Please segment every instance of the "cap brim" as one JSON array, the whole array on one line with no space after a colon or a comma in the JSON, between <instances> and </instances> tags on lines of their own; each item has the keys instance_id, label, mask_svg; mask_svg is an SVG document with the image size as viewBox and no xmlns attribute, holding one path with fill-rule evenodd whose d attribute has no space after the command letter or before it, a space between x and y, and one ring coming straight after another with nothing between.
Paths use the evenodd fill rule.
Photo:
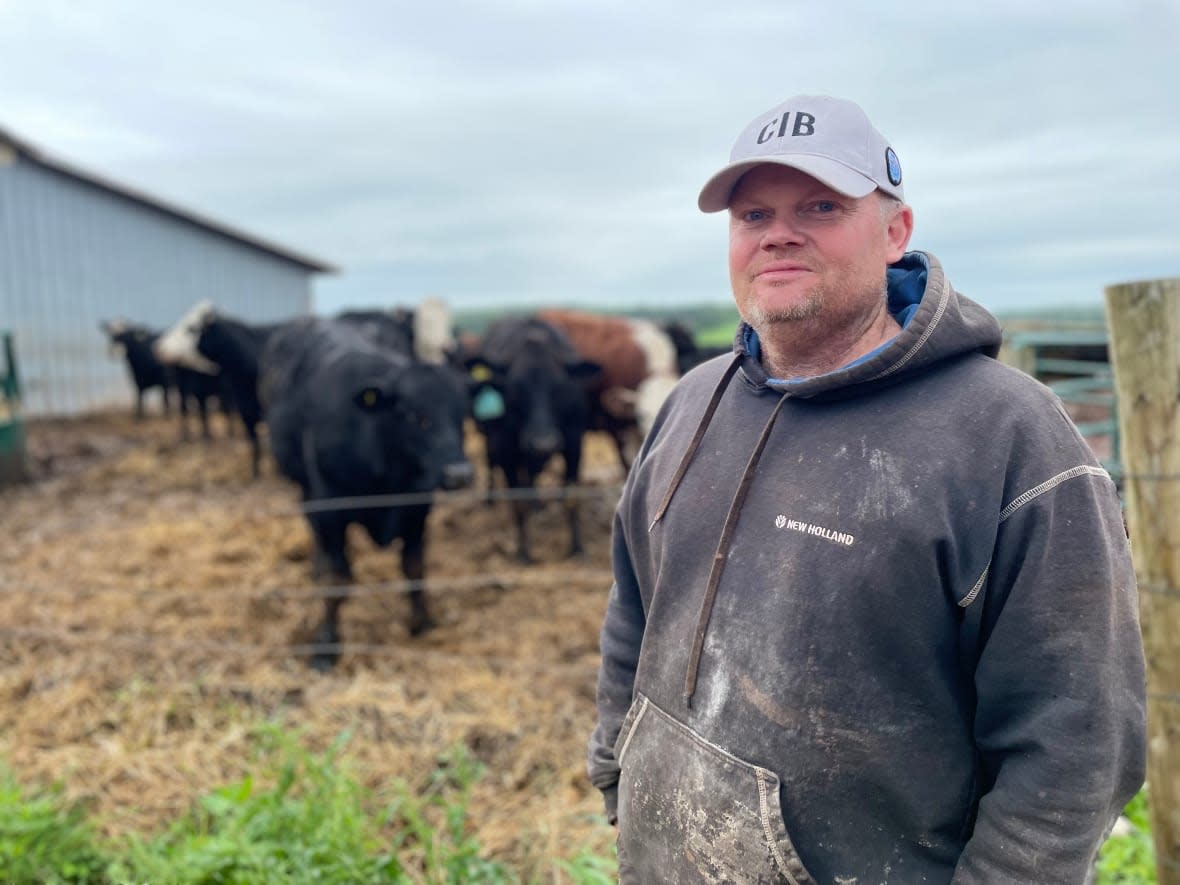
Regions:
<instances>
[{"instance_id":1,"label":"cap brim","mask_svg":"<svg viewBox=\"0 0 1180 885\"><path fill-rule=\"evenodd\" d=\"M825 157L797 154L793 155L754 158L731 164L723 168L706 183L698 198L698 205L701 211L708 213L722 211L728 208L732 192L738 181L746 172L760 165L773 164L794 168L818 180L839 193L852 198L863 198L878 187L873 180L838 162Z\"/></svg>"}]
</instances>

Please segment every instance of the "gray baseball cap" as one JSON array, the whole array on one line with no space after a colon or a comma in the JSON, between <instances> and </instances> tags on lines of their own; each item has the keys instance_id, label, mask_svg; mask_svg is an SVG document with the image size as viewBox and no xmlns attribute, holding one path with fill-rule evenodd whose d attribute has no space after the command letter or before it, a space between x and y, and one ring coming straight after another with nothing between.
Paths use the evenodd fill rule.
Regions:
<instances>
[{"instance_id":1,"label":"gray baseball cap","mask_svg":"<svg viewBox=\"0 0 1180 885\"><path fill-rule=\"evenodd\" d=\"M740 135L731 151L729 164L709 179L699 195L698 204L703 213L728 209L731 194L741 176L756 166L769 163L795 168L817 179L836 191L852 198L865 197L876 188L904 201L901 167L896 154L883 135L875 129L862 109L855 102L826 96L796 96L755 118Z\"/></svg>"}]
</instances>

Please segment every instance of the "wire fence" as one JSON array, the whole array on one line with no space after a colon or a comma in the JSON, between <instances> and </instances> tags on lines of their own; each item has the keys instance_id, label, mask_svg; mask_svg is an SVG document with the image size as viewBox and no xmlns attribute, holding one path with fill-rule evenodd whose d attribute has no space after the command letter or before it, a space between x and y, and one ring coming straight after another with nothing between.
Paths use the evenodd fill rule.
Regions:
<instances>
[{"instance_id":1,"label":"wire fence","mask_svg":"<svg viewBox=\"0 0 1180 885\"><path fill-rule=\"evenodd\" d=\"M374 509L403 506L413 506L428 503L480 503L505 500L510 501L556 501L618 498L622 489L621 485L603 486L574 485L555 487L525 487L483 490L437 491L327 498L323 498L302 502L297 510L304 514L345 510Z\"/></svg>"},{"instance_id":2,"label":"wire fence","mask_svg":"<svg viewBox=\"0 0 1180 885\"><path fill-rule=\"evenodd\" d=\"M40 598L65 597L79 601L112 594L140 599L164 598L182 591L188 600L324 600L364 597L395 597L421 590L432 596L453 592L493 589L526 588L588 583L605 590L613 579L610 570L573 567L555 572L524 569L455 576L430 577L420 580L396 580L377 582L270 586L222 584L197 588L157 585L49 583L0 577L0 596L33 595ZM396 645L351 642L267 645L160 635L132 635L35 627L0 627L0 642L44 642L68 645L98 645L113 649L162 648L247 657L308 657L316 655L398 656L408 651ZM423 503L467 504L494 501L552 501L617 499L622 486L571 486L423 492L319 499L293 507L256 509L254 514L275 517L334 511L419 505ZM455 661L470 664L471 657L454 656ZM474 658L484 664L495 661L481 655Z\"/></svg>"},{"instance_id":3,"label":"wire fence","mask_svg":"<svg viewBox=\"0 0 1180 885\"><path fill-rule=\"evenodd\" d=\"M205 587L198 590L165 586L93 585L89 586L20 584L10 581L0 582L0 594L32 593L41 596L67 595L72 598L87 598L103 594L115 594L145 598L154 598L182 590L191 597L247 599L326 599L368 596L394 596L420 590L432 595L461 590L496 589L552 585L557 579L563 582L608 582L613 579L610 570L573 568L555 573L520 571L396 581L345 584L297 585L271 587L249 586L229 586Z\"/></svg>"},{"instance_id":4,"label":"wire fence","mask_svg":"<svg viewBox=\"0 0 1180 885\"><path fill-rule=\"evenodd\" d=\"M559 501L607 501L613 503L620 499L622 484L598 485L579 484L568 486L551 486L457 490L453 491L438 490L419 492L325 498L289 503L277 503L247 495L238 496L234 510L235 514L246 514L253 518L284 518L306 516L318 513L415 506L425 504L450 506L459 505L487 505L502 501L534 501L540 503ZM93 518L89 515L61 521L61 527L68 529L80 528L89 524ZM130 498L108 515L120 515L119 511L141 508L143 502L136 498Z\"/></svg>"},{"instance_id":5,"label":"wire fence","mask_svg":"<svg viewBox=\"0 0 1180 885\"><path fill-rule=\"evenodd\" d=\"M102 631L72 632L68 629L41 627L2 627L0 631L0 643L16 642L54 645L98 647L105 651L168 651L170 658L186 651L233 658L243 662L280 658L307 658L323 655L338 656L349 655L403 661L418 666L429 663L469 669L475 663L497 672L523 673L528 675L565 673L583 677L588 669L586 663L531 659L484 654L459 655L415 644L411 647L396 644L350 642L290 644L273 643L265 644L191 638L179 640L174 635L154 634L131 634Z\"/></svg>"}]
</instances>

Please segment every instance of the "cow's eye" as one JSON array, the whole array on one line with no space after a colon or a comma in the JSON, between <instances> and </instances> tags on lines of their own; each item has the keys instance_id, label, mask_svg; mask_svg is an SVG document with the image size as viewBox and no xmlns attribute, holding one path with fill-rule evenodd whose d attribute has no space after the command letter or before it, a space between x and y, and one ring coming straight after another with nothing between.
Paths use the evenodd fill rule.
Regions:
<instances>
[{"instance_id":1,"label":"cow's eye","mask_svg":"<svg viewBox=\"0 0 1180 885\"><path fill-rule=\"evenodd\" d=\"M424 430L430 430L433 425L433 423L429 417L423 416L419 416L417 423L420 429Z\"/></svg>"}]
</instances>

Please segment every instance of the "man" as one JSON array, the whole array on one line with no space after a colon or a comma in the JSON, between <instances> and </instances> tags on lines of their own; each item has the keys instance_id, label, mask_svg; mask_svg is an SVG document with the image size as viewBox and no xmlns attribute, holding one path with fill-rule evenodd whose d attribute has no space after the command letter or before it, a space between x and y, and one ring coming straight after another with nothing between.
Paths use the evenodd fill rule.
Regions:
<instances>
[{"instance_id":1,"label":"man","mask_svg":"<svg viewBox=\"0 0 1180 885\"><path fill-rule=\"evenodd\" d=\"M913 223L896 154L855 103L801 95L756 118L737 139L729 163L706 184L698 201L703 212L729 210L731 284L742 321L732 353L686 374L661 411L628 478L613 528L614 583L603 627L597 726L590 742L590 774L617 826L623 882L1078 883L1086 880L1103 837L1144 778L1145 687L1134 578L1115 488L1048 389L994 359L1002 336L994 317L952 289L933 255L906 251Z\"/></svg>"}]
</instances>

